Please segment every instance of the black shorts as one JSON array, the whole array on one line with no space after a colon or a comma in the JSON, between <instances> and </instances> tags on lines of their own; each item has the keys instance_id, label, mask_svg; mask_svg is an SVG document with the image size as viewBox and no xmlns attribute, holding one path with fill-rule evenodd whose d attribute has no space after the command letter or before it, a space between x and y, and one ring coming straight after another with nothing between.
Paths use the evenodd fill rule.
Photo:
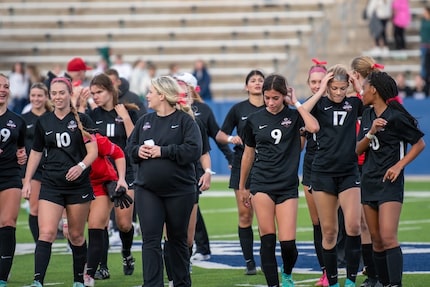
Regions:
<instances>
[{"instance_id":1,"label":"black shorts","mask_svg":"<svg viewBox=\"0 0 430 287\"><path fill-rule=\"evenodd\" d=\"M286 201L287 200L295 198L298 198L298 191L296 188L295 190L291 190L283 192L273 192L265 191L261 192L264 193L268 195L276 205L280 204ZM257 193L253 193L254 195Z\"/></svg>"},{"instance_id":2,"label":"black shorts","mask_svg":"<svg viewBox=\"0 0 430 287\"><path fill-rule=\"evenodd\" d=\"M307 152L304 157L303 163L302 176L302 185L310 187L311 185L311 177L312 163L314 158L314 154L307 155L309 154Z\"/></svg>"},{"instance_id":3,"label":"black shorts","mask_svg":"<svg viewBox=\"0 0 430 287\"><path fill-rule=\"evenodd\" d=\"M229 184L229 188L231 188L237 190L239 189L240 173L240 167L234 167L234 165L231 169L231 172ZM248 189L250 188L250 182L251 174L249 174L247 181L245 184L245 188Z\"/></svg>"},{"instance_id":4,"label":"black shorts","mask_svg":"<svg viewBox=\"0 0 430 287\"><path fill-rule=\"evenodd\" d=\"M357 172L351 175L339 176L332 176L321 173L312 172L312 188L313 192L320 191L329 193L338 196L342 192L350 188L354 188L355 187L360 188L360 177L357 170Z\"/></svg>"},{"instance_id":5,"label":"black shorts","mask_svg":"<svg viewBox=\"0 0 430 287\"><path fill-rule=\"evenodd\" d=\"M10 177L1 177L0 175L0 192L7 189L14 188L22 189L22 180L20 175L18 173L16 176Z\"/></svg>"},{"instance_id":6,"label":"black shorts","mask_svg":"<svg viewBox=\"0 0 430 287\"><path fill-rule=\"evenodd\" d=\"M56 188L45 186L42 184L40 193L39 198L41 200L46 200L57 204L65 207L66 205L77 204L88 202L94 200L95 198L93 191L91 186L83 186L79 188L70 190L63 190Z\"/></svg>"},{"instance_id":7,"label":"black shorts","mask_svg":"<svg viewBox=\"0 0 430 287\"><path fill-rule=\"evenodd\" d=\"M403 203L404 197L404 180L403 176L399 176L395 182L392 182L388 180L384 182L380 179L376 181L370 182L368 178L363 180L361 190L361 200L362 204L370 205L375 208L380 205L386 202L391 202L391 201Z\"/></svg>"}]
</instances>

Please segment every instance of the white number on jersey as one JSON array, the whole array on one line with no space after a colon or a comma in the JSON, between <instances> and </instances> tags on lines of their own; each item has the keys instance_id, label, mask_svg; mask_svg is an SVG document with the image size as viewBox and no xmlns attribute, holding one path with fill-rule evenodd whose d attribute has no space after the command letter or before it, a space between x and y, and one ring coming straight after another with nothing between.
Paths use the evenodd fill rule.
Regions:
<instances>
[{"instance_id":1,"label":"white number on jersey","mask_svg":"<svg viewBox=\"0 0 430 287\"><path fill-rule=\"evenodd\" d=\"M4 128L0 130L0 138L2 142L6 142L9 138L11 134L10 130L8 129Z\"/></svg>"},{"instance_id":2,"label":"white number on jersey","mask_svg":"<svg viewBox=\"0 0 430 287\"><path fill-rule=\"evenodd\" d=\"M334 111L333 114L333 125L336 126L341 126L343 125L347 115L347 112L345 111Z\"/></svg>"},{"instance_id":3,"label":"white number on jersey","mask_svg":"<svg viewBox=\"0 0 430 287\"><path fill-rule=\"evenodd\" d=\"M64 132L65 133L56 133L56 137L57 147L59 148L66 147L70 146L71 142L70 135L68 133Z\"/></svg>"},{"instance_id":4,"label":"white number on jersey","mask_svg":"<svg viewBox=\"0 0 430 287\"><path fill-rule=\"evenodd\" d=\"M280 141L282 137L282 131L279 129L275 129L271 131L271 135L273 139L275 139L274 145L275 144L279 144Z\"/></svg>"},{"instance_id":5,"label":"white number on jersey","mask_svg":"<svg viewBox=\"0 0 430 287\"><path fill-rule=\"evenodd\" d=\"M106 132L106 136L109 137L115 137L115 124L107 124Z\"/></svg>"}]
</instances>

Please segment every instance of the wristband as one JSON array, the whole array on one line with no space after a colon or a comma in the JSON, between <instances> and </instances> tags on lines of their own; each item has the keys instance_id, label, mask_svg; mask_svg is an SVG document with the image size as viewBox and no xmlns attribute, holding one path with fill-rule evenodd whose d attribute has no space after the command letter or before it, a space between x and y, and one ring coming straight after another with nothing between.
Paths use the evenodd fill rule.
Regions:
<instances>
[{"instance_id":1,"label":"wristband","mask_svg":"<svg viewBox=\"0 0 430 287\"><path fill-rule=\"evenodd\" d=\"M366 139L367 138L370 140L374 139L375 137L372 133L371 135L368 131L368 133L366 133L365 137L366 135Z\"/></svg>"},{"instance_id":2,"label":"wristband","mask_svg":"<svg viewBox=\"0 0 430 287\"><path fill-rule=\"evenodd\" d=\"M81 162L78 163L78 165L83 169L81 170L85 170L87 167L85 163L81 161Z\"/></svg>"},{"instance_id":3,"label":"wristband","mask_svg":"<svg viewBox=\"0 0 430 287\"><path fill-rule=\"evenodd\" d=\"M297 108L298 108L302 106L300 102L298 101L293 105Z\"/></svg>"},{"instance_id":4,"label":"wristband","mask_svg":"<svg viewBox=\"0 0 430 287\"><path fill-rule=\"evenodd\" d=\"M205 173L209 173L209 174L213 175L216 173L214 172L209 168L206 168L205 171Z\"/></svg>"},{"instance_id":5,"label":"wristband","mask_svg":"<svg viewBox=\"0 0 430 287\"><path fill-rule=\"evenodd\" d=\"M234 137L230 135L227 140L230 144L231 143L233 138Z\"/></svg>"}]
</instances>

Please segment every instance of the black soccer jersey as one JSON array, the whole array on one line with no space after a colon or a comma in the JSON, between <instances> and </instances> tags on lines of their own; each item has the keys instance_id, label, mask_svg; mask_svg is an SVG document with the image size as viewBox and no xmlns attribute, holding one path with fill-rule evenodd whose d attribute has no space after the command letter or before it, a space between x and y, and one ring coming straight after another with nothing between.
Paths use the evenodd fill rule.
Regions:
<instances>
[{"instance_id":1,"label":"black soccer jersey","mask_svg":"<svg viewBox=\"0 0 430 287\"><path fill-rule=\"evenodd\" d=\"M261 109L263 109L266 107L264 105L259 107L253 105L248 101L250 100L246 100L233 105L227 114L223 123L221 130L228 135L232 133L235 128L238 136L243 140L244 136L243 137L246 121L249 115ZM234 150L238 153L243 153L244 146L235 145Z\"/></svg>"},{"instance_id":2,"label":"black soccer jersey","mask_svg":"<svg viewBox=\"0 0 430 287\"><path fill-rule=\"evenodd\" d=\"M312 172L318 172L336 176L342 176L354 173L358 170L357 156L355 152L356 142L356 124L357 118L361 115L363 105L361 100L356 97L346 97L342 102L338 103L333 102L327 97L322 97L313 108L312 113L318 121L320 126L320 131L316 134L317 146L318 146L312 166Z\"/></svg>"},{"instance_id":3,"label":"black soccer jersey","mask_svg":"<svg viewBox=\"0 0 430 287\"><path fill-rule=\"evenodd\" d=\"M19 175L20 171L20 167L17 162L17 148L25 146L26 126L24 121L21 117L14 113L8 110L4 114L0 116L0 173L2 178L7 178L10 176L15 176Z\"/></svg>"},{"instance_id":4,"label":"black soccer jersey","mask_svg":"<svg viewBox=\"0 0 430 287\"><path fill-rule=\"evenodd\" d=\"M72 111L61 120L52 112L48 112L41 116L36 123L34 135L34 141L32 149L38 152L43 152L46 147L46 160L44 166L42 184L50 188L68 190L75 189L81 186L90 184L89 176L90 168L85 169L80 177L74 181L67 181L65 177L69 169L83 160L86 155L86 150L82 133L78 127L78 124ZM79 114L80 119L84 127L92 127L91 119L86 114Z\"/></svg>"},{"instance_id":5,"label":"black soccer jersey","mask_svg":"<svg viewBox=\"0 0 430 287\"><path fill-rule=\"evenodd\" d=\"M366 200L380 200L393 183L386 181L384 184L382 181L387 169L396 164L406 153L408 144L412 145L416 143L425 135L407 119L405 115L401 112L388 106L386 110L381 114L380 118L387 120L387 125L380 131L375 134L375 138L370 141L369 148L366 152L366 156L362 171L362 182L361 182L363 193L366 194ZM361 123L361 128L359 136L360 140L371 128L373 122L377 117L372 107L364 111ZM403 185L403 169L395 183Z\"/></svg>"},{"instance_id":6,"label":"black soccer jersey","mask_svg":"<svg viewBox=\"0 0 430 287\"><path fill-rule=\"evenodd\" d=\"M25 122L27 130L26 135L25 147L26 147L27 154L29 154L33 144L35 130L37 119L38 121L39 116L30 111L30 112L21 115Z\"/></svg>"},{"instance_id":7,"label":"black soccer jersey","mask_svg":"<svg viewBox=\"0 0 430 287\"><path fill-rule=\"evenodd\" d=\"M303 125L303 121L297 110L289 109L287 106L282 111L276 115L271 114L265 109L260 110L248 116L244 130L245 145L255 148L255 158L253 167L251 173L251 181L250 188L251 192L269 191L272 193L284 192L288 190L297 189L298 185L298 170L301 146L300 143L300 129Z\"/></svg>"},{"instance_id":8,"label":"black soccer jersey","mask_svg":"<svg viewBox=\"0 0 430 287\"><path fill-rule=\"evenodd\" d=\"M127 147L127 152L134 162L138 165L135 183L136 184L161 196L173 196L196 192L196 180L195 163L200 157L202 153L202 138L197 123L193 120L191 116L181 111L174 111L176 112L162 118L155 113L150 113L146 114L139 119L131 136ZM161 147L161 157L148 159L143 159L138 156L139 147L147 140L153 140L156 145Z\"/></svg>"}]
</instances>

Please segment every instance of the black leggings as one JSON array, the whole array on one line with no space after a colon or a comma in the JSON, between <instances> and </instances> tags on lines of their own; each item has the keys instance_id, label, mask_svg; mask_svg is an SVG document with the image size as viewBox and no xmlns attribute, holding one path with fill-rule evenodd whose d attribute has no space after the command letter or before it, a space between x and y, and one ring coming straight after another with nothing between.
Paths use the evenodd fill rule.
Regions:
<instances>
[{"instance_id":1,"label":"black leggings","mask_svg":"<svg viewBox=\"0 0 430 287\"><path fill-rule=\"evenodd\" d=\"M161 247L161 243L164 223L166 223L167 235L171 248L168 248L169 255L173 269L171 273L175 286L182 286L186 287L191 286L191 280L189 272L189 250L187 244L187 233L190 216L195 200L195 193L193 193L171 197L160 197L155 193L136 186L135 193L135 204L139 218L142 234L143 245L142 246L142 259L144 283L145 287L163 287L163 263Z\"/></svg>"}]
</instances>

